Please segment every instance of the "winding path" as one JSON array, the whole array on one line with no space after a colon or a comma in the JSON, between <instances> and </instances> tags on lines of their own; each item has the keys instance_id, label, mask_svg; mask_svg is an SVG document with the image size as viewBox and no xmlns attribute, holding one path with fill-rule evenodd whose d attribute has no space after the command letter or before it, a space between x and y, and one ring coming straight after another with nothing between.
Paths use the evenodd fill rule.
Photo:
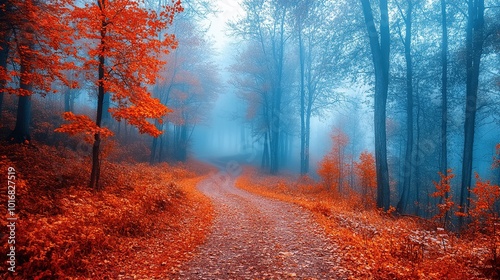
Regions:
<instances>
[{"instance_id":1,"label":"winding path","mask_svg":"<svg viewBox=\"0 0 500 280\"><path fill-rule=\"evenodd\" d=\"M314 220L310 213L295 205L255 195L235 187L233 180L222 184L210 179L200 183L199 190L212 199L216 215L212 229L204 245L200 247L197 256L182 267L176 274L171 276L174 279L296 279L342 279L337 270L338 257L336 253L336 246L329 241L321 227Z\"/></svg>"}]
</instances>

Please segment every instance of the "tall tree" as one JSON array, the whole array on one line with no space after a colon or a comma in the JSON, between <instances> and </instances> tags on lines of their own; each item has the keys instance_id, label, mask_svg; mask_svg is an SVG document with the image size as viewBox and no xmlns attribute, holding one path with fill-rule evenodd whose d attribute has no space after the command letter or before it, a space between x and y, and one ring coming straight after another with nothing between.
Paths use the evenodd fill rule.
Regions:
<instances>
[{"instance_id":1,"label":"tall tree","mask_svg":"<svg viewBox=\"0 0 500 280\"><path fill-rule=\"evenodd\" d=\"M6 85L8 77L7 76L7 63L9 51L9 43L11 35L11 31L8 25L9 16L11 7L9 1L5 0L1 0L0 3L0 121L2 118L2 112L4 92Z\"/></svg>"},{"instance_id":2,"label":"tall tree","mask_svg":"<svg viewBox=\"0 0 500 280\"><path fill-rule=\"evenodd\" d=\"M390 30L389 29L389 17L387 0L379 0L380 18L380 37L375 24L372 8L369 0L360 0L362 4L362 8L368 33L375 75L375 108L374 117L375 139L375 153L377 181L377 206L386 210L389 209L390 203L389 172L388 173L387 154L386 125L386 108L389 79Z\"/></svg>"},{"instance_id":3,"label":"tall tree","mask_svg":"<svg viewBox=\"0 0 500 280\"><path fill-rule=\"evenodd\" d=\"M138 128L140 133L147 133L154 136L158 136L162 133L148 119L157 120L161 123L161 119L169 110L159 100L151 97L148 86L155 84L159 71L166 62L159 59L161 53L167 53L177 45L174 36L166 35L160 38L159 33L171 25L175 14L182 11L180 0L169 6L164 6L160 13L146 8L137 1L125 0L98 0L83 7L75 7L72 15L75 20L79 38L86 40L85 49L86 53L83 70L94 83L98 90L97 97L97 109L95 121L92 125L87 116L76 117L70 113L65 113L66 118L72 123L63 125L58 131L73 133L85 132L92 135L92 168L89 187L96 189L100 188L99 182L100 174L100 149L102 137L110 134L108 130L101 128L105 95L110 95L111 100L117 103L117 107L109 109L112 116L119 121L124 120Z\"/></svg>"},{"instance_id":4,"label":"tall tree","mask_svg":"<svg viewBox=\"0 0 500 280\"><path fill-rule=\"evenodd\" d=\"M272 174L277 173L280 166L280 135L282 135L282 101L286 86L284 82L284 78L286 70L286 59L285 54L289 37L287 21L291 3L284 1L254 0L247 0L242 2L242 6L246 11L246 16L239 20L230 24L234 34L258 44L259 50L266 59L265 69L269 77L269 99L269 107L264 109L269 114L267 131L263 132L268 135L269 143L269 169Z\"/></svg>"},{"instance_id":5,"label":"tall tree","mask_svg":"<svg viewBox=\"0 0 500 280\"><path fill-rule=\"evenodd\" d=\"M406 146L404 166L403 191L399 202L396 209L401 213L405 212L409 201L411 183L412 177L412 170L414 166L412 150L413 152L413 131L414 127L413 118L413 75L412 50L412 24L413 0L407 0L407 5L405 14L400 7L400 9L405 25L405 30L404 43L406 67L406 114Z\"/></svg>"},{"instance_id":6,"label":"tall tree","mask_svg":"<svg viewBox=\"0 0 500 280\"><path fill-rule=\"evenodd\" d=\"M460 195L460 212L467 213L469 206L470 193L469 188L471 187L474 140L475 132L477 106L479 82L480 65L484 42L484 13L485 11L484 0L468 0L468 8L466 32L466 97L465 112L464 135L464 143L461 186ZM460 226L463 224L463 215L461 215L459 220Z\"/></svg>"},{"instance_id":7,"label":"tall tree","mask_svg":"<svg viewBox=\"0 0 500 280\"><path fill-rule=\"evenodd\" d=\"M441 154L440 171L446 179L448 175L448 144L447 139L448 135L447 131L448 113L448 28L447 17L446 0L441 0L441 23L442 33L441 40L442 38L441 47L441 67L442 71L441 82ZM445 225L448 217L448 213L445 213L444 221ZM445 193L445 198L442 199L448 198L448 193ZM442 203L443 201L439 202Z\"/></svg>"}]
</instances>

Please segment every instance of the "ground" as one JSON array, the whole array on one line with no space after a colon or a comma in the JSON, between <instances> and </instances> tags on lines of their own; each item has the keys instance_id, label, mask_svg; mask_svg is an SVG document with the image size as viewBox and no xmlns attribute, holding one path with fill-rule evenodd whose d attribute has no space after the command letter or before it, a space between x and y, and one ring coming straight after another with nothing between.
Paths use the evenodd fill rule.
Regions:
<instances>
[{"instance_id":1,"label":"ground","mask_svg":"<svg viewBox=\"0 0 500 280\"><path fill-rule=\"evenodd\" d=\"M199 184L199 190L212 200L216 215L210 234L206 242L198 249L198 253L194 259L182 266L180 270L170 277L177 279L279 279L297 277L301 279L340 279L343 271L337 267L339 256L337 250L337 246L328 239L324 231L314 220L311 213L293 204L267 198L253 194L235 187L234 180L221 181L210 178Z\"/></svg>"}]
</instances>

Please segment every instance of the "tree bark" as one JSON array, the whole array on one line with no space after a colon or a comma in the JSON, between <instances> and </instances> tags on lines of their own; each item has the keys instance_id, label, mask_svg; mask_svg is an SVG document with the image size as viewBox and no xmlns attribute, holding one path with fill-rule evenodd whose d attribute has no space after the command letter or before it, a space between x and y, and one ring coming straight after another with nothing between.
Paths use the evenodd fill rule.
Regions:
<instances>
[{"instance_id":1,"label":"tree bark","mask_svg":"<svg viewBox=\"0 0 500 280\"><path fill-rule=\"evenodd\" d=\"M284 62L285 40L285 27L286 7L280 7L281 11L279 19L279 26L278 35L279 39L274 38L273 43L273 54L275 73L275 86L273 90L273 96L271 116L270 152L270 174L277 174L279 167L279 147L280 141L279 141L281 125L281 115L282 87L282 83Z\"/></svg>"},{"instance_id":2,"label":"tree bark","mask_svg":"<svg viewBox=\"0 0 500 280\"><path fill-rule=\"evenodd\" d=\"M404 167L403 186L403 190L400 201L397 206L397 211L400 213L405 213L409 200L411 189L412 172L414 165L412 153L413 151L413 85L412 81L413 77L413 70L411 48L412 36L411 38L412 26L412 17L413 5L412 0L407 0L408 4L405 19L405 44L406 76L406 82L407 104L406 108L407 114L406 122L407 136Z\"/></svg>"},{"instance_id":3,"label":"tree bark","mask_svg":"<svg viewBox=\"0 0 500 280\"><path fill-rule=\"evenodd\" d=\"M262 157L261 166L262 169L265 169L269 167L269 157L268 132L266 132L264 138L264 145Z\"/></svg>"},{"instance_id":4,"label":"tree bark","mask_svg":"<svg viewBox=\"0 0 500 280\"><path fill-rule=\"evenodd\" d=\"M442 20L441 18L442 32L441 61L442 72L441 83L441 93L442 97L441 108L441 152L440 171L444 176L448 176L448 155L447 132L448 108L448 63L448 38L447 21L446 0L441 0L441 12ZM447 211L444 218L446 225L448 218L448 213ZM443 203L443 199L441 197L440 203ZM448 198L448 192L444 195Z\"/></svg>"},{"instance_id":5,"label":"tree bark","mask_svg":"<svg viewBox=\"0 0 500 280\"><path fill-rule=\"evenodd\" d=\"M101 127L102 123L105 90L104 85L105 73L105 53L106 47L105 43L106 35L106 23L104 18L101 22L100 40L100 52L98 60L98 89L97 110L96 123L97 127ZM95 189L99 189L100 169L100 149L101 137L99 132L94 135L94 141L92 151L92 167L91 176L90 180L89 187ZM98 1L99 9L100 7L102 14L105 9L106 1Z\"/></svg>"},{"instance_id":6,"label":"tree bark","mask_svg":"<svg viewBox=\"0 0 500 280\"><path fill-rule=\"evenodd\" d=\"M20 76L20 89L24 91L23 94L25 95L20 95L18 105L16 119L16 124L14 129L8 138L11 142L18 143L23 143L31 140L30 131L31 114L32 100L31 102L32 84L30 80L29 81L29 76L32 70L30 66L29 58L25 57L21 57ZM31 45L28 44L28 47L31 48Z\"/></svg>"},{"instance_id":7,"label":"tree bark","mask_svg":"<svg viewBox=\"0 0 500 280\"><path fill-rule=\"evenodd\" d=\"M483 49L484 39L484 0L468 0L468 11L466 45L466 65L467 69L466 88L466 101L464 131L464 144L461 187L460 198L460 211L463 213L468 213L470 193L469 188L471 189L474 140L475 130L475 122L477 107L477 97L479 81L480 63ZM463 224L463 217L460 215L459 224L460 228Z\"/></svg>"},{"instance_id":8,"label":"tree bark","mask_svg":"<svg viewBox=\"0 0 500 280\"><path fill-rule=\"evenodd\" d=\"M299 52L300 68L300 108L301 130L301 144L300 159L301 175L307 174L308 172L306 165L306 149L305 151L306 143L306 135L305 112L305 64L304 49L302 35L302 23L299 18L298 29Z\"/></svg>"},{"instance_id":9,"label":"tree bark","mask_svg":"<svg viewBox=\"0 0 500 280\"><path fill-rule=\"evenodd\" d=\"M375 142L375 150L377 181L377 207L388 210L390 206L390 197L389 176L387 160L386 125L386 108L388 88L390 42L389 21L387 0L380 0L380 11L381 15L380 26L380 44L378 33L375 26L372 9L369 0L361 0L365 22L367 28L375 73L375 110L374 114Z\"/></svg>"}]
</instances>

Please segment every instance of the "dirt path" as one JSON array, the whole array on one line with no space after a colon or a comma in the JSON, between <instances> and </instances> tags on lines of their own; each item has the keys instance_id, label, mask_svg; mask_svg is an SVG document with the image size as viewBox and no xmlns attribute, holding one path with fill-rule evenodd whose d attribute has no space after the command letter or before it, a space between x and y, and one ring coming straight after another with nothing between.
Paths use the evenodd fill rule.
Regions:
<instances>
[{"instance_id":1,"label":"dirt path","mask_svg":"<svg viewBox=\"0 0 500 280\"><path fill-rule=\"evenodd\" d=\"M199 254L191 261L185 264L172 278L177 279L279 279L288 278L311 279L342 279L335 266L338 257L335 253L337 247L328 240L320 226L316 224L310 213L297 206L288 203L267 199L236 188L233 181L223 184L208 180L200 183L199 188L202 192L212 199L216 215L212 230L205 244L199 248Z\"/></svg>"}]
</instances>

